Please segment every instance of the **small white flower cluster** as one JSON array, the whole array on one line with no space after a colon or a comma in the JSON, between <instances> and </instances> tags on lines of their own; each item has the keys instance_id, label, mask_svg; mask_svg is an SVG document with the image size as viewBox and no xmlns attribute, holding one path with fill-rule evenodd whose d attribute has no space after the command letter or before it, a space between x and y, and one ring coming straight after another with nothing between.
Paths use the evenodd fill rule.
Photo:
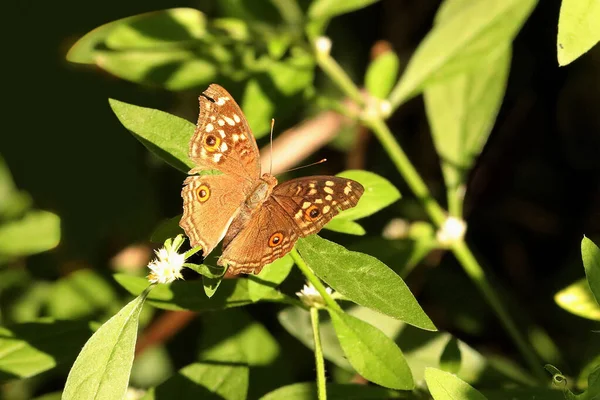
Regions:
<instances>
[{"instance_id":1,"label":"small white flower cluster","mask_svg":"<svg viewBox=\"0 0 600 400\"><path fill-rule=\"evenodd\" d=\"M455 242L463 239L467 228L467 226L464 220L453 217L448 217L442 226L438 231L436 235L438 241L441 245L446 246L450 246Z\"/></svg>"},{"instance_id":2,"label":"small white flower cluster","mask_svg":"<svg viewBox=\"0 0 600 400\"><path fill-rule=\"evenodd\" d=\"M310 307L321 307L326 305L323 298L313 285L309 282L309 283L304 285L303 289L299 292L296 292L296 294L304 304ZM326 290L327 294L331 295L333 292L331 288L327 287Z\"/></svg>"},{"instance_id":3,"label":"small white flower cluster","mask_svg":"<svg viewBox=\"0 0 600 400\"><path fill-rule=\"evenodd\" d=\"M182 279L181 269L182 269L186 258L184 254L177 253L184 240L182 235L178 235L172 242L170 238L165 242L164 247L157 250L155 250L156 258L149 263L148 267L151 271L147 278L152 283L170 283L177 279Z\"/></svg>"}]
</instances>

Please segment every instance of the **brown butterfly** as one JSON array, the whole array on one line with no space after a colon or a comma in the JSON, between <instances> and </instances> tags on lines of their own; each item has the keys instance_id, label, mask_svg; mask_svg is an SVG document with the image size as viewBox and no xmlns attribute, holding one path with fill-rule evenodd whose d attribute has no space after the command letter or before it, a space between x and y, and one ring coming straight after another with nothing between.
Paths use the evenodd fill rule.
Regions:
<instances>
[{"instance_id":1,"label":"brown butterfly","mask_svg":"<svg viewBox=\"0 0 600 400\"><path fill-rule=\"evenodd\" d=\"M333 176L312 176L295 179L279 184L273 175L266 173L261 176L259 153L256 141L240 108L227 91L217 84L212 84L200 95L200 113L197 126L189 146L189 156L196 166L191 170L182 190L184 212L180 224L189 238L192 246L201 246L205 257L223 239L223 252L217 264L228 267L231 274L248 273L259 273L264 266L285 255L292 249L298 238L316 233L339 212L355 206L365 190L357 181ZM222 174L214 175L196 175L204 170L218 170Z\"/></svg>"}]
</instances>

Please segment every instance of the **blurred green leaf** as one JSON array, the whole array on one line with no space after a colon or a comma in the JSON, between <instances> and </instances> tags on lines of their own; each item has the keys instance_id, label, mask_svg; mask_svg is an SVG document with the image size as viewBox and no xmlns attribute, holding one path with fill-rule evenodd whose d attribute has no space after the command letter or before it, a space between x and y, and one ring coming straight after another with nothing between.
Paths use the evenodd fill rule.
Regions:
<instances>
[{"instance_id":1,"label":"blurred green leaf","mask_svg":"<svg viewBox=\"0 0 600 400\"><path fill-rule=\"evenodd\" d=\"M593 47L600 39L600 3L596 0L580 1L582 0L562 0L558 25L557 48L557 56L559 65L562 66L569 64Z\"/></svg>"},{"instance_id":2,"label":"blurred green leaf","mask_svg":"<svg viewBox=\"0 0 600 400\"><path fill-rule=\"evenodd\" d=\"M94 317L100 311L105 311L109 310L111 306L117 307L117 297L115 292L111 285L100 275L96 271L89 269L83 269L74 272L66 277L59 280L55 284L52 293L48 301L48 311L51 316L58 319L73 319Z\"/></svg>"},{"instance_id":3,"label":"blurred green leaf","mask_svg":"<svg viewBox=\"0 0 600 400\"><path fill-rule=\"evenodd\" d=\"M600 304L600 249L593 241L586 237L584 237L581 243L581 251L587 279L590 288L597 303Z\"/></svg>"},{"instance_id":4,"label":"blurred green leaf","mask_svg":"<svg viewBox=\"0 0 600 400\"><path fill-rule=\"evenodd\" d=\"M56 367L66 368L71 364L85 342L90 336L92 332L87 322L78 321L62 321L43 320L39 321L23 323L5 327L0 327L0 382L18 378L28 378Z\"/></svg>"},{"instance_id":5,"label":"blurred green leaf","mask_svg":"<svg viewBox=\"0 0 600 400\"><path fill-rule=\"evenodd\" d=\"M341 177L354 180L362 184L364 188L364 193L356 207L341 212L336 218L341 219L349 220L353 221L371 215L395 202L401 197L399 191L386 179L374 173L363 170L349 170L336 175Z\"/></svg>"},{"instance_id":6,"label":"blurred green leaf","mask_svg":"<svg viewBox=\"0 0 600 400\"><path fill-rule=\"evenodd\" d=\"M183 229L179 225L182 215L180 214L174 217L162 220L154 230L151 236L150 241L157 243L162 243L169 238L175 237L179 234L184 234Z\"/></svg>"},{"instance_id":7,"label":"blurred green leaf","mask_svg":"<svg viewBox=\"0 0 600 400\"><path fill-rule=\"evenodd\" d=\"M214 277L210 277L206 275L202 275L202 279L204 290L204 292L208 298L212 298L213 296L217 291L223 280L223 276Z\"/></svg>"},{"instance_id":8,"label":"blurred green leaf","mask_svg":"<svg viewBox=\"0 0 600 400\"><path fill-rule=\"evenodd\" d=\"M556 390L549 388L538 388L516 388L492 390L481 390L488 400L504 400L508 399L513 400L530 400L534 399L547 400L565 400L565 397L562 391Z\"/></svg>"},{"instance_id":9,"label":"blurred green leaf","mask_svg":"<svg viewBox=\"0 0 600 400\"><path fill-rule=\"evenodd\" d=\"M186 173L193 167L193 163L188 157L188 145L196 127L188 121L165 112L153 109L141 107L111 99L109 103L113 111L125 128L132 132L139 141L152 152L172 166Z\"/></svg>"},{"instance_id":10,"label":"blurred green leaf","mask_svg":"<svg viewBox=\"0 0 600 400\"><path fill-rule=\"evenodd\" d=\"M398 57L393 50L389 50L375 58L368 66L365 77L365 87L371 95L380 99L384 99L388 96L396 82L398 74L400 62Z\"/></svg>"},{"instance_id":11,"label":"blurred green leaf","mask_svg":"<svg viewBox=\"0 0 600 400\"><path fill-rule=\"evenodd\" d=\"M249 375L248 366L237 363L215 362L196 362L183 368L175 375L160 385L148 391L142 400L168 400L175 399L182 400L191 399L207 399L242 400L246 399L246 394L249 381Z\"/></svg>"},{"instance_id":12,"label":"blurred green leaf","mask_svg":"<svg viewBox=\"0 0 600 400\"><path fill-rule=\"evenodd\" d=\"M106 44L109 48L119 50L133 48L155 48L171 44L181 45L181 42L193 41L203 37L206 31L206 18L203 13L195 9L187 8L173 8L139 15L123 20L112 29L106 40Z\"/></svg>"},{"instance_id":13,"label":"blurred green leaf","mask_svg":"<svg viewBox=\"0 0 600 400\"><path fill-rule=\"evenodd\" d=\"M462 215L462 202L464 195L466 180L469 172L483 148L492 129L504 97L510 64L510 46L498 48L481 57L480 61L469 70L446 79L434 82L426 86L424 94L427 114L437 152L440 157L447 190L449 209L451 215L459 217Z\"/></svg>"},{"instance_id":14,"label":"blurred green leaf","mask_svg":"<svg viewBox=\"0 0 600 400\"><path fill-rule=\"evenodd\" d=\"M51 393L45 394L35 398L35 399L32 400L61 400L62 394L62 392L55 392Z\"/></svg>"},{"instance_id":15,"label":"blurred green leaf","mask_svg":"<svg viewBox=\"0 0 600 400\"><path fill-rule=\"evenodd\" d=\"M362 400L385 399L399 398L404 397L401 393L380 387L354 384L346 384L328 383L326 387L328 400ZM260 400L318 400L316 383L295 383L277 389L261 397Z\"/></svg>"},{"instance_id":16,"label":"blurred green leaf","mask_svg":"<svg viewBox=\"0 0 600 400\"><path fill-rule=\"evenodd\" d=\"M225 279L212 297L208 298L204 291L204 285L202 281L176 281L168 285L160 284L155 287L148 296L149 303L158 308L172 310L188 310L197 311L218 310L226 308L243 306L253 303L248 292L247 279ZM117 282L133 295L137 295L145 290L149 284L146 278L143 278L121 274L117 274L113 276ZM273 288L270 293L266 293L262 300L277 302L286 302L286 296Z\"/></svg>"},{"instance_id":17,"label":"blurred green leaf","mask_svg":"<svg viewBox=\"0 0 600 400\"><path fill-rule=\"evenodd\" d=\"M173 362L169 353L165 345L155 345L146 348L141 352L136 355L132 368L129 386L136 388L146 388L155 386L165 381L175 373ZM143 325L142 318L140 318L140 325Z\"/></svg>"},{"instance_id":18,"label":"blurred green leaf","mask_svg":"<svg viewBox=\"0 0 600 400\"><path fill-rule=\"evenodd\" d=\"M588 380L589 376L594 370L600 366L600 354L598 354L590 361L583 367L577 378L576 386L580 388L587 388Z\"/></svg>"},{"instance_id":19,"label":"blurred green leaf","mask_svg":"<svg viewBox=\"0 0 600 400\"><path fill-rule=\"evenodd\" d=\"M411 390L414 386L411 371L401 351L391 339L378 329L363 321L347 314L328 309L334 327L341 346L349 361L359 374L368 380L385 387L404 390Z\"/></svg>"},{"instance_id":20,"label":"blurred green leaf","mask_svg":"<svg viewBox=\"0 0 600 400\"><path fill-rule=\"evenodd\" d=\"M9 170L3 158L0 155L0 221L20 217L31 205L32 201L30 197L27 193L20 191L16 188Z\"/></svg>"},{"instance_id":21,"label":"blurred green leaf","mask_svg":"<svg viewBox=\"0 0 600 400\"><path fill-rule=\"evenodd\" d=\"M555 294L554 299L559 306L567 311L584 318L600 321L600 306L591 291L588 283L585 279L581 279L565 288Z\"/></svg>"},{"instance_id":22,"label":"blurred green leaf","mask_svg":"<svg viewBox=\"0 0 600 400\"><path fill-rule=\"evenodd\" d=\"M146 291L125 306L114 316L98 329L85 345L76 360L68 376L63 395L63 400L74 399L120 399L124 397L128 386L137 335L139 316L148 292Z\"/></svg>"},{"instance_id":23,"label":"blurred green leaf","mask_svg":"<svg viewBox=\"0 0 600 400\"><path fill-rule=\"evenodd\" d=\"M333 0L313 0L308 11L308 15L310 19L329 19L333 17L360 9L377 2L378 0L347 0L343 1Z\"/></svg>"},{"instance_id":24,"label":"blurred green leaf","mask_svg":"<svg viewBox=\"0 0 600 400\"><path fill-rule=\"evenodd\" d=\"M360 236L367 234L363 227L359 224L357 222L341 218L337 218L341 215L338 215L325 225L324 228L332 231L337 232Z\"/></svg>"},{"instance_id":25,"label":"blurred green leaf","mask_svg":"<svg viewBox=\"0 0 600 400\"><path fill-rule=\"evenodd\" d=\"M49 250L57 246L60 241L60 219L57 215L47 211L37 210L33 210L26 213L21 219L11 220L0 225L0 256L15 257L30 255Z\"/></svg>"},{"instance_id":26,"label":"blurred green leaf","mask_svg":"<svg viewBox=\"0 0 600 400\"><path fill-rule=\"evenodd\" d=\"M289 274L294 264L293 260L289 254L271 263L264 266L261 272L257 275L248 275L248 291L250 299L255 302L259 301L265 295L269 295L273 289L278 287L285 279Z\"/></svg>"},{"instance_id":27,"label":"blurred green leaf","mask_svg":"<svg viewBox=\"0 0 600 400\"><path fill-rule=\"evenodd\" d=\"M427 368L425 371L425 379L431 394L435 400L486 400L485 396L468 384L453 374L433 368Z\"/></svg>"},{"instance_id":28,"label":"blurred green leaf","mask_svg":"<svg viewBox=\"0 0 600 400\"><path fill-rule=\"evenodd\" d=\"M440 367L443 371L448 372L453 374L457 374L461 367L461 354L457 339L455 338L451 338L446 345L440 359L439 363Z\"/></svg>"},{"instance_id":29,"label":"blurred green leaf","mask_svg":"<svg viewBox=\"0 0 600 400\"><path fill-rule=\"evenodd\" d=\"M246 86L240 107L241 107L248 123L257 139L269 133L270 125L275 112L275 104L266 93L257 79L250 79Z\"/></svg>"},{"instance_id":30,"label":"blurred green leaf","mask_svg":"<svg viewBox=\"0 0 600 400\"><path fill-rule=\"evenodd\" d=\"M297 247L303 258L316 274L335 290L339 292L352 301L398 319L425 330L436 330L435 326L421 308L412 294L402 279L384 264L375 258L362 253L349 251L341 246L314 235L298 240Z\"/></svg>"},{"instance_id":31,"label":"blurred green leaf","mask_svg":"<svg viewBox=\"0 0 600 400\"><path fill-rule=\"evenodd\" d=\"M390 95L389 100L395 106L418 94L426 84L470 69L475 62L476 66L483 56L496 49L508 47L522 25L537 3L537 0L480 0L467 2L460 0L447 0L442 7L454 2L461 3L454 7L450 18L445 18L432 29L419 45L400 80Z\"/></svg>"}]
</instances>

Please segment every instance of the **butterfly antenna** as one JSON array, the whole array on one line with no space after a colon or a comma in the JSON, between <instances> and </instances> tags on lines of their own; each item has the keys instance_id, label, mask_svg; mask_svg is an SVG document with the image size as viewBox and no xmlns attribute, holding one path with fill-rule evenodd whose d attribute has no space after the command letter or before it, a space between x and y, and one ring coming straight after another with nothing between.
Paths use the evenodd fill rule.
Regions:
<instances>
[{"instance_id":1,"label":"butterfly antenna","mask_svg":"<svg viewBox=\"0 0 600 400\"><path fill-rule=\"evenodd\" d=\"M269 172L270 176L272 174L273 158L273 139L274 123L274 119L273 117L271 121L270 140L270 167Z\"/></svg>"},{"instance_id":2,"label":"butterfly antenna","mask_svg":"<svg viewBox=\"0 0 600 400\"><path fill-rule=\"evenodd\" d=\"M294 168L281 172L282 173L290 172L293 171L304 168L309 167L323 163L327 161L327 159L325 158L319 161L306 165L301 166Z\"/></svg>"}]
</instances>

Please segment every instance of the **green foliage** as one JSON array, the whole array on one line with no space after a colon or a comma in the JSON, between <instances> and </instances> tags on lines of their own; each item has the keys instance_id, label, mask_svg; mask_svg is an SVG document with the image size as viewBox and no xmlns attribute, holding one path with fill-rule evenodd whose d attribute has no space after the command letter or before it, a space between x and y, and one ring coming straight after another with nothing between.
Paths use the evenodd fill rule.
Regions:
<instances>
[{"instance_id":1,"label":"green foliage","mask_svg":"<svg viewBox=\"0 0 600 400\"><path fill-rule=\"evenodd\" d=\"M597 303L600 304L600 248L588 238L584 237L581 244L581 248L582 256L588 283Z\"/></svg>"},{"instance_id":2,"label":"green foliage","mask_svg":"<svg viewBox=\"0 0 600 400\"><path fill-rule=\"evenodd\" d=\"M400 393L374 386L369 386L354 384L327 384L327 390L328 398L334 400L358 400L402 398ZM315 383L298 383L282 387L260 398L260 400L317 400L317 389Z\"/></svg>"},{"instance_id":3,"label":"green foliage","mask_svg":"<svg viewBox=\"0 0 600 400\"><path fill-rule=\"evenodd\" d=\"M427 368L425 372L425 379L434 400L488 400L482 394L465 382L461 380L454 375L453 374L432 368Z\"/></svg>"},{"instance_id":4,"label":"green foliage","mask_svg":"<svg viewBox=\"0 0 600 400\"><path fill-rule=\"evenodd\" d=\"M557 48L557 56L559 65L564 66L570 63L592 48L600 39L600 24L597 23L600 19L600 3L596 1L566 0L562 0L558 25Z\"/></svg>"},{"instance_id":5,"label":"green foliage","mask_svg":"<svg viewBox=\"0 0 600 400\"><path fill-rule=\"evenodd\" d=\"M398 56L392 51L387 51L376 58L371 62L367 69L365 77L365 87L370 94L380 99L385 99L390 93L397 79L400 63Z\"/></svg>"}]
</instances>

